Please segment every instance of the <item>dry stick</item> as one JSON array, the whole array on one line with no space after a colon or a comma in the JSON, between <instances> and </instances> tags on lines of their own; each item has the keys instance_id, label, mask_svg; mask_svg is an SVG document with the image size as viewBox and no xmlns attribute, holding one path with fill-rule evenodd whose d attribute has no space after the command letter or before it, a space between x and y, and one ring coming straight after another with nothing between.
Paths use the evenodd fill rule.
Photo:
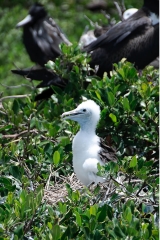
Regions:
<instances>
[{"instance_id":1,"label":"dry stick","mask_svg":"<svg viewBox=\"0 0 160 240\"><path fill-rule=\"evenodd\" d=\"M131 180L130 183L142 183L144 181L140 180L137 179L138 180L134 179L136 180ZM123 183L128 183L128 181L124 181Z\"/></svg>"},{"instance_id":2,"label":"dry stick","mask_svg":"<svg viewBox=\"0 0 160 240\"><path fill-rule=\"evenodd\" d=\"M26 130L22 131L22 132L18 134L19 133L10 135L9 134L7 135L3 135L0 137L5 138L17 138L21 136L22 135L27 134L25 133L29 134L28 130ZM39 133L35 130L30 130L30 133L37 133L35 134Z\"/></svg>"},{"instance_id":3,"label":"dry stick","mask_svg":"<svg viewBox=\"0 0 160 240\"><path fill-rule=\"evenodd\" d=\"M15 139L19 137L22 137L20 136L26 134L29 135L29 133L30 133L41 134L41 137L44 139L47 139L48 141L48 138L44 136L43 136L41 132L39 132L34 129L32 130L30 130L30 132L27 131L29 130L25 130L20 133L9 135L11 134L5 135L0 136L3 138L15 138ZM58 141L54 140L50 140L51 142L55 143ZM15 140L15 141L19 141L17 140L19 139Z\"/></svg>"},{"instance_id":4,"label":"dry stick","mask_svg":"<svg viewBox=\"0 0 160 240\"><path fill-rule=\"evenodd\" d=\"M1 102L7 99L14 98L25 98L31 96L31 94L26 94L24 95L20 95L6 96L1 98L0 101Z\"/></svg>"},{"instance_id":5,"label":"dry stick","mask_svg":"<svg viewBox=\"0 0 160 240\"><path fill-rule=\"evenodd\" d=\"M47 181L45 188L45 190L48 190L51 176L52 176L52 167L50 163L50 174Z\"/></svg>"},{"instance_id":6,"label":"dry stick","mask_svg":"<svg viewBox=\"0 0 160 240\"><path fill-rule=\"evenodd\" d=\"M84 15L84 19L85 17L89 22L92 27L100 29L99 28L101 29L103 27L99 26L99 25L96 21L95 24L92 20L87 17L87 15Z\"/></svg>"},{"instance_id":7,"label":"dry stick","mask_svg":"<svg viewBox=\"0 0 160 240\"><path fill-rule=\"evenodd\" d=\"M108 20L110 21L111 19L110 15L106 13L106 11L105 10L101 10L101 12L107 19Z\"/></svg>"},{"instance_id":8,"label":"dry stick","mask_svg":"<svg viewBox=\"0 0 160 240\"><path fill-rule=\"evenodd\" d=\"M117 187L113 188L113 191L109 193L107 194L109 195L105 195L105 199L114 193L116 189L116 188Z\"/></svg>"},{"instance_id":9,"label":"dry stick","mask_svg":"<svg viewBox=\"0 0 160 240\"><path fill-rule=\"evenodd\" d=\"M11 89L16 88L14 89L22 87L27 87L33 90L35 89L35 87L25 84L18 85L14 86L8 86L4 84L0 83L0 85L1 85L7 89Z\"/></svg>"},{"instance_id":10,"label":"dry stick","mask_svg":"<svg viewBox=\"0 0 160 240\"><path fill-rule=\"evenodd\" d=\"M52 172L52 167L50 164L50 174L47 181L45 188L45 190L48 190L49 186L49 184L51 176L55 176L53 175L63 167L58 168L56 171ZM58 177L61 179L62 179L59 175ZM63 180L64 180L64 179L63 178Z\"/></svg>"},{"instance_id":11,"label":"dry stick","mask_svg":"<svg viewBox=\"0 0 160 240\"><path fill-rule=\"evenodd\" d=\"M0 110L0 113L6 116L8 115L4 112ZM0 108L3 108L3 106L0 106Z\"/></svg>"},{"instance_id":12,"label":"dry stick","mask_svg":"<svg viewBox=\"0 0 160 240\"><path fill-rule=\"evenodd\" d=\"M122 11L119 5L115 0L114 3L117 9L118 13L119 16L121 20L123 19L122 12Z\"/></svg>"},{"instance_id":13,"label":"dry stick","mask_svg":"<svg viewBox=\"0 0 160 240\"><path fill-rule=\"evenodd\" d=\"M123 13L126 9L124 2L124 0L122 0L121 5L122 3L122 11Z\"/></svg>"},{"instance_id":14,"label":"dry stick","mask_svg":"<svg viewBox=\"0 0 160 240\"><path fill-rule=\"evenodd\" d=\"M107 195L108 196L112 186L112 183L110 182L106 193L105 194L105 198L104 196L103 202L107 199ZM115 189L115 188L114 187L114 189ZM112 190L112 192L113 192L113 191Z\"/></svg>"},{"instance_id":15,"label":"dry stick","mask_svg":"<svg viewBox=\"0 0 160 240\"><path fill-rule=\"evenodd\" d=\"M112 177L111 175L110 178L111 179L118 184L120 185L118 186L121 186L126 189L127 192L129 193L129 192L126 187L122 184L118 182L118 181L113 178ZM131 196L133 197L137 197L132 193ZM136 193L136 195L137 195L137 194Z\"/></svg>"},{"instance_id":16,"label":"dry stick","mask_svg":"<svg viewBox=\"0 0 160 240\"><path fill-rule=\"evenodd\" d=\"M159 175L159 173L156 174L150 175L149 174L148 178L153 177L158 177Z\"/></svg>"}]
</instances>

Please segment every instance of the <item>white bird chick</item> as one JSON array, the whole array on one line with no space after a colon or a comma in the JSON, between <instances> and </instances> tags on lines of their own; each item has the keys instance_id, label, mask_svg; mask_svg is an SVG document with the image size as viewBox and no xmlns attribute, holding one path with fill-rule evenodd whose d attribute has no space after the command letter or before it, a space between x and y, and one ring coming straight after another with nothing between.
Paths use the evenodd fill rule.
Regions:
<instances>
[{"instance_id":1,"label":"white bird chick","mask_svg":"<svg viewBox=\"0 0 160 240\"><path fill-rule=\"evenodd\" d=\"M96 175L98 171L97 164L104 165L104 163L101 155L101 151L103 150L103 158L105 158L104 156L106 153L107 160L110 160L109 153L110 147L106 146L107 145L102 145L101 139L95 134L96 127L98 122L100 118L100 108L95 102L91 100L86 100L88 101L83 102L75 109L71 111L63 113L62 116L65 119L70 119L78 122L80 126L80 131L76 135L73 140L72 146L73 156L73 167L77 177L83 184L87 186L93 182L97 184L99 182L104 182L106 179ZM113 155L113 149L111 154ZM107 149L102 149L104 147Z\"/></svg>"}]
</instances>

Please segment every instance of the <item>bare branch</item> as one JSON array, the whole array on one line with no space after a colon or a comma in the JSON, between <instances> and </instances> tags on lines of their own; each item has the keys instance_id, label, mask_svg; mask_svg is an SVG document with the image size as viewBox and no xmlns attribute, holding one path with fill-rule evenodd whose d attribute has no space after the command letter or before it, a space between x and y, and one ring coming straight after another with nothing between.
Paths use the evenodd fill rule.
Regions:
<instances>
[{"instance_id":1,"label":"bare branch","mask_svg":"<svg viewBox=\"0 0 160 240\"><path fill-rule=\"evenodd\" d=\"M123 17L123 16L121 8L118 3L119 2L114 1L114 3L117 9L118 13L119 16L122 21Z\"/></svg>"},{"instance_id":2,"label":"bare branch","mask_svg":"<svg viewBox=\"0 0 160 240\"><path fill-rule=\"evenodd\" d=\"M107 14L105 10L101 10L101 12L105 17L106 18L109 20L111 20L110 14Z\"/></svg>"},{"instance_id":3,"label":"bare branch","mask_svg":"<svg viewBox=\"0 0 160 240\"><path fill-rule=\"evenodd\" d=\"M27 87L33 90L37 88L34 87L26 84L24 84L13 86L8 86L4 84L0 83L0 85L6 88L7 89L14 89L23 87Z\"/></svg>"},{"instance_id":4,"label":"bare branch","mask_svg":"<svg viewBox=\"0 0 160 240\"><path fill-rule=\"evenodd\" d=\"M35 130L30 130L30 132L27 131L29 130L25 130L19 133L10 135L11 134L6 135L2 135L2 138L16 138L20 137L25 134L33 133L37 134L38 132Z\"/></svg>"},{"instance_id":5,"label":"bare branch","mask_svg":"<svg viewBox=\"0 0 160 240\"><path fill-rule=\"evenodd\" d=\"M26 94L24 95L20 95L6 96L1 98L0 101L1 102L7 99L14 98L24 98L29 97L32 95L30 94Z\"/></svg>"},{"instance_id":6,"label":"bare branch","mask_svg":"<svg viewBox=\"0 0 160 240\"><path fill-rule=\"evenodd\" d=\"M89 22L92 27L97 28L101 28L99 29L103 28L97 24L99 23L95 22L95 23L89 18L87 17L89 16L84 15L84 16Z\"/></svg>"}]
</instances>

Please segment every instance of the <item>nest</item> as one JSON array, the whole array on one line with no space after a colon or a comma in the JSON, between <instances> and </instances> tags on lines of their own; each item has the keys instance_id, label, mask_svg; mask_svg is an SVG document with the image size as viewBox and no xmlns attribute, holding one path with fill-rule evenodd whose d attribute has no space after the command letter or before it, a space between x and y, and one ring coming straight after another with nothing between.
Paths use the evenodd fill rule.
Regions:
<instances>
[{"instance_id":1,"label":"nest","mask_svg":"<svg viewBox=\"0 0 160 240\"><path fill-rule=\"evenodd\" d=\"M67 198L68 192L66 186L66 184L69 184L73 191L79 190L83 189L83 185L81 183L76 177L74 173L70 176L66 176L68 177L62 176L60 176L57 178L56 179L54 186L50 186L47 184L45 189L44 192L44 196L43 200L45 200L48 204L53 205L59 202L60 201L65 201L66 196Z\"/></svg>"},{"instance_id":2,"label":"nest","mask_svg":"<svg viewBox=\"0 0 160 240\"><path fill-rule=\"evenodd\" d=\"M149 206L151 206L154 210L154 208L157 204L157 199L154 200L154 196L149 194L147 190L144 192L143 188L141 188L135 193L133 193L129 194L126 187L128 184L128 180L127 182L123 175L118 178L114 179L110 176L104 183L95 184L93 183L91 184L87 187L83 185L82 184L76 177L77 176L73 173L72 175L65 177L66 176L61 176L55 177L55 181L54 186L50 185L50 181L49 180L45 187L43 201L47 202L50 205L56 205L59 201L63 202L67 201L68 193L66 185L68 184L73 192L78 190L80 192L81 196L88 196L89 198L90 205L92 205L96 203L101 204L99 205L106 203L111 204L111 200L113 205L117 203L117 201L120 201L124 203L130 199L137 203L137 205L144 203ZM134 186L141 184L141 180L135 179L133 181ZM116 194L118 197L112 201L112 196Z\"/></svg>"},{"instance_id":3,"label":"nest","mask_svg":"<svg viewBox=\"0 0 160 240\"><path fill-rule=\"evenodd\" d=\"M67 196L68 196L68 193L66 185L67 184L69 185L73 192L78 190L79 192L80 190L81 195L90 195L90 203L93 204L100 201L104 201L115 192L116 188L112 180L111 179L103 183L99 183L98 185L93 183L91 184L87 187L82 184L77 178L75 174L74 173L70 176L66 176L68 177L63 176L59 176L56 180L54 185L50 186L48 181L48 183L44 191L44 195L43 200L49 204L51 205L55 205L56 204L60 201L65 201ZM95 194L95 192L98 187L98 194Z\"/></svg>"}]
</instances>

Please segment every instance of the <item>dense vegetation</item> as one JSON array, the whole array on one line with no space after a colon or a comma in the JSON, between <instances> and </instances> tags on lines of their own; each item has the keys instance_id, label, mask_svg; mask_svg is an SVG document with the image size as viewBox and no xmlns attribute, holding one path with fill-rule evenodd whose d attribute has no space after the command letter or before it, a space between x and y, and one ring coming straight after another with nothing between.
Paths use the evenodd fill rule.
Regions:
<instances>
[{"instance_id":1,"label":"dense vegetation","mask_svg":"<svg viewBox=\"0 0 160 240\"><path fill-rule=\"evenodd\" d=\"M120 63L114 65L115 69L109 78L105 73L103 79L88 75L88 63L89 57L81 53L75 43L72 47L61 46L64 55L56 60L54 65L51 61L47 66L70 81L63 92L57 87L53 87L55 92L50 100L37 103L33 102L35 92L23 99L15 97L11 99L1 98L0 121L0 224L0 239L107 239L128 239L139 240L158 239L158 185L159 181L158 172L158 71L149 66L141 72L137 71L132 64L123 59ZM62 121L60 117L62 113L72 109L85 98L92 99L101 106L101 118L97 130L97 134L105 139L109 144L117 149L118 162L109 164L104 167L99 167L99 174L107 177L107 183L89 188L82 187L73 176L71 142L79 127L76 123L69 121ZM12 62L23 68L31 65L30 61L21 42L21 33L12 28L12 34L8 33L2 46L8 45L9 53L4 46L1 57L1 83L16 85L23 82L32 85L24 79L7 75ZM76 28L77 39L71 30L74 22L68 23L64 19L73 15L75 19L83 19L83 14L76 15L74 2L71 1L69 10L64 12L60 26L70 32L70 40L76 42L82 31ZM5 8L1 12L5 13L0 23L3 27L7 15L14 26L21 18L18 13L22 7L21 1L12 5L6 1L4 4ZM16 90L12 88L6 91L5 95L12 94L25 94L32 91L20 88ZM47 8L52 10L52 3L48 2ZM22 16L26 14L26 9L20 12ZM68 63L72 63L72 68L68 70ZM121 182L117 181L117 177L121 177ZM60 17L56 10L56 18ZM28 7L29 1L24 5ZM67 192L61 197L63 191ZM13 10L14 16L9 10ZM77 187L73 187L75 181ZM80 5L82 9L85 5ZM64 3L57 8L58 10Z\"/></svg>"}]
</instances>

